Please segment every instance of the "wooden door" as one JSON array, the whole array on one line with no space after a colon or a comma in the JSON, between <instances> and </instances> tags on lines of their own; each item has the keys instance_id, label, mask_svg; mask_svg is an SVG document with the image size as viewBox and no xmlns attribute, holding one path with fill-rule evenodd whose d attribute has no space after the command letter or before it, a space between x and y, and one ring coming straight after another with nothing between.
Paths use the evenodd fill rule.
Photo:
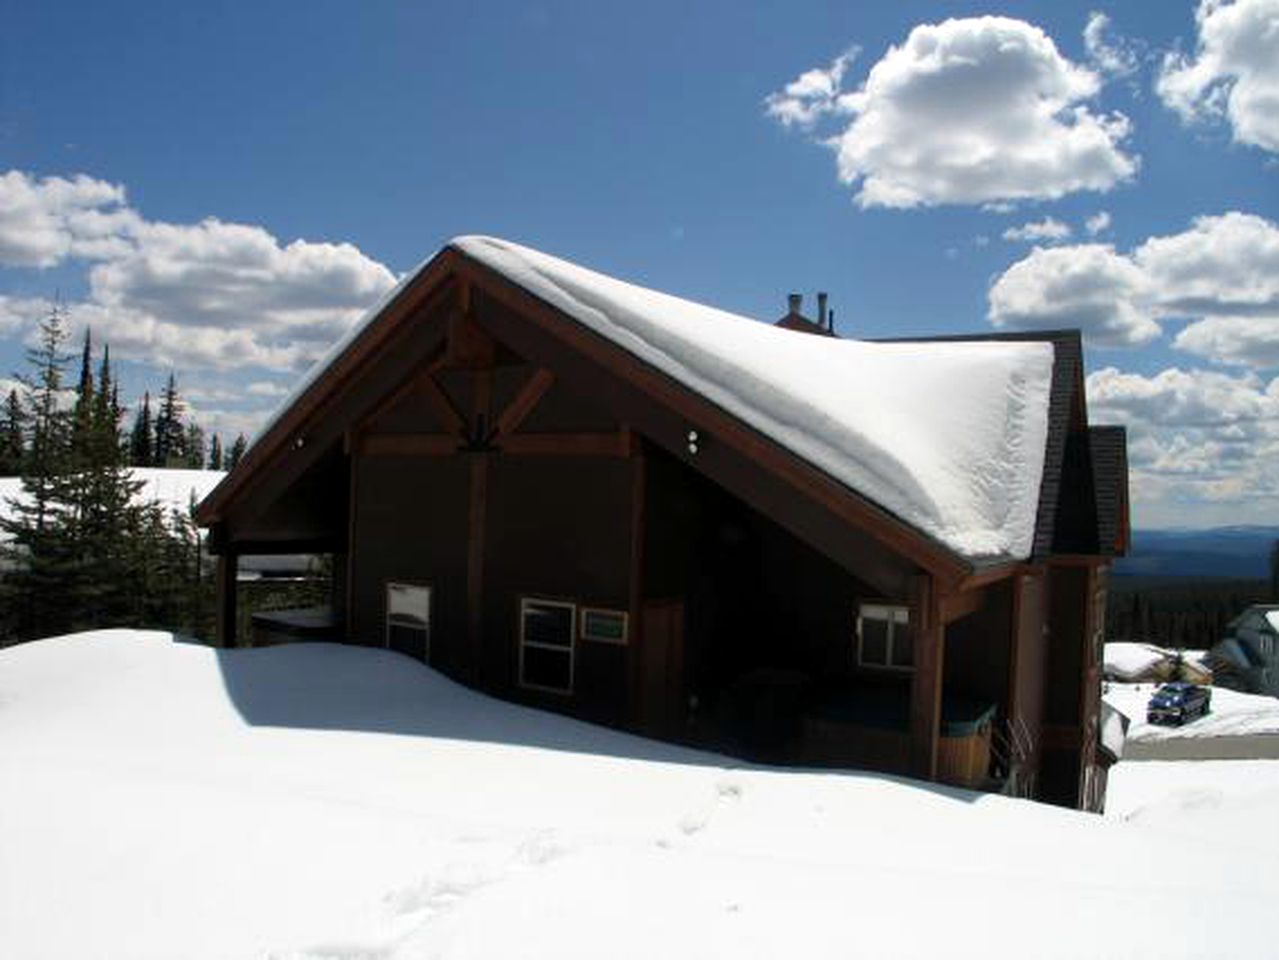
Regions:
<instances>
[{"instance_id":1,"label":"wooden door","mask_svg":"<svg viewBox=\"0 0 1279 960\"><path fill-rule=\"evenodd\" d=\"M682 733L684 713L684 652L683 647L684 603L678 600L660 600L643 603L641 617L641 639L639 652L641 657L639 714L641 728L645 733L657 737L676 738Z\"/></svg>"}]
</instances>

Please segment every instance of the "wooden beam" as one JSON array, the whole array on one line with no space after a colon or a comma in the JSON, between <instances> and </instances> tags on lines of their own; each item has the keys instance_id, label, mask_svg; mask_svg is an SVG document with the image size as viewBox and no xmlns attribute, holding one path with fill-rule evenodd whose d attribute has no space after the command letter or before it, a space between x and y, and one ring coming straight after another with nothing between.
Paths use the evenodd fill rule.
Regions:
<instances>
[{"instance_id":1,"label":"wooden beam","mask_svg":"<svg viewBox=\"0 0 1279 960\"><path fill-rule=\"evenodd\" d=\"M494 365L497 352L496 343L491 336L480 327L468 313L457 312L449 316L446 344L445 361L447 366L460 369L491 369Z\"/></svg>"},{"instance_id":2,"label":"wooden beam","mask_svg":"<svg viewBox=\"0 0 1279 960\"><path fill-rule=\"evenodd\" d=\"M631 456L631 441L627 431L610 433L572 433L516 434L505 438L501 444L502 453L517 455L561 455L627 457Z\"/></svg>"},{"instance_id":3,"label":"wooden beam","mask_svg":"<svg viewBox=\"0 0 1279 960\"><path fill-rule=\"evenodd\" d=\"M435 378L428 372L419 377L416 382L416 387L429 403L440 425L446 432L460 436L464 434L466 429L466 421Z\"/></svg>"},{"instance_id":4,"label":"wooden beam","mask_svg":"<svg viewBox=\"0 0 1279 960\"><path fill-rule=\"evenodd\" d=\"M367 435L363 437L359 449L363 455L376 456L449 456L457 453L462 442L455 436L448 434L414 434L383 434Z\"/></svg>"},{"instance_id":5,"label":"wooden beam","mask_svg":"<svg viewBox=\"0 0 1279 960\"><path fill-rule=\"evenodd\" d=\"M987 587L970 589L949 594L942 598L940 607L941 615L941 620L944 625L978 612L984 608L987 600Z\"/></svg>"},{"instance_id":6,"label":"wooden beam","mask_svg":"<svg viewBox=\"0 0 1279 960\"><path fill-rule=\"evenodd\" d=\"M353 430L348 428L347 434L354 433L358 442L358 434L369 428L375 421L404 400L421 389L420 379L424 374L414 371L376 403L369 412L360 417ZM437 368L443 354L441 350L436 356L428 368L428 371Z\"/></svg>"},{"instance_id":7,"label":"wooden beam","mask_svg":"<svg viewBox=\"0 0 1279 960\"><path fill-rule=\"evenodd\" d=\"M642 649L643 625L641 621L643 612L647 479L647 466L640 443L635 441L635 452L631 459L630 528L628 595L629 642L626 650L628 682L627 724L638 730L642 717L641 697L643 692Z\"/></svg>"},{"instance_id":8,"label":"wooden beam","mask_svg":"<svg viewBox=\"0 0 1279 960\"><path fill-rule=\"evenodd\" d=\"M237 646L237 590L238 556L234 550L227 550L218 556L216 575L217 604L216 611L216 642L219 647L230 649Z\"/></svg>"},{"instance_id":9,"label":"wooden beam","mask_svg":"<svg viewBox=\"0 0 1279 960\"><path fill-rule=\"evenodd\" d=\"M534 372L499 417L496 424L496 437L499 438L514 433L521 425L554 382L554 376L548 369L542 368Z\"/></svg>"},{"instance_id":10,"label":"wooden beam","mask_svg":"<svg viewBox=\"0 0 1279 960\"><path fill-rule=\"evenodd\" d=\"M486 531L487 497L489 457L483 454L474 454L470 462L467 552L467 627L468 649L465 661L471 683L480 683L481 665L483 661L483 619L482 614L484 562L484 543Z\"/></svg>"},{"instance_id":11,"label":"wooden beam","mask_svg":"<svg viewBox=\"0 0 1279 960\"><path fill-rule=\"evenodd\" d=\"M914 667L911 686L910 739L910 768L912 775L920 779L936 780L937 776L944 668L944 630L940 616L939 603L932 576L920 573L913 579L910 609L910 627L913 637Z\"/></svg>"}]
</instances>

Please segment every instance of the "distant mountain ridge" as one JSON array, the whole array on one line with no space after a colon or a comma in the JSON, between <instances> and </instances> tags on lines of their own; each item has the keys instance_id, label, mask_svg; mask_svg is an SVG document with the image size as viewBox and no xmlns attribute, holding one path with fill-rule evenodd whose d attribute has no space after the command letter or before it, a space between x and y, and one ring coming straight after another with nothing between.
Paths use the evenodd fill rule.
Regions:
<instances>
[{"instance_id":1,"label":"distant mountain ridge","mask_svg":"<svg viewBox=\"0 0 1279 960\"><path fill-rule=\"evenodd\" d=\"M1134 530L1128 556L1118 561L1113 569L1116 575L1149 576L1213 577L1243 579L1265 579L1269 577L1269 558L1275 542L1279 540L1279 526L1240 525L1205 529Z\"/></svg>"}]
</instances>

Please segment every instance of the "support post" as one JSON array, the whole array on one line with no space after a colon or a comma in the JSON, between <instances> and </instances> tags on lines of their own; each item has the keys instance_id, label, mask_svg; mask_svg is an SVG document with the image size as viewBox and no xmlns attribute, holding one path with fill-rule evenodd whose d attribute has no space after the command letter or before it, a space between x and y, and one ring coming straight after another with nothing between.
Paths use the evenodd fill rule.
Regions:
<instances>
[{"instance_id":1,"label":"support post","mask_svg":"<svg viewBox=\"0 0 1279 960\"><path fill-rule=\"evenodd\" d=\"M229 549L225 549L218 557L216 577L217 601L216 630L216 642L219 647L229 649L237 646L237 592L238 554Z\"/></svg>"},{"instance_id":2,"label":"support post","mask_svg":"<svg viewBox=\"0 0 1279 960\"><path fill-rule=\"evenodd\" d=\"M910 628L912 632L914 659L911 690L910 733L910 770L914 777L931 781L937 778L944 667L944 630L940 615L940 607L932 577L927 574L919 574L911 581Z\"/></svg>"}]
</instances>

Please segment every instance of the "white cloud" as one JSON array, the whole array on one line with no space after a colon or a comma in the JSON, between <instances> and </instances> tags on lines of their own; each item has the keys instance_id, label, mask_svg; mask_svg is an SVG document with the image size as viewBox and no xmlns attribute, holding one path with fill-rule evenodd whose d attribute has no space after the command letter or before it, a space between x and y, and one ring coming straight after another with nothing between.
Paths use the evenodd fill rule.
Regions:
<instances>
[{"instance_id":1,"label":"white cloud","mask_svg":"<svg viewBox=\"0 0 1279 960\"><path fill-rule=\"evenodd\" d=\"M1084 31L1085 46L1090 62L1103 74L1118 77L1129 76L1137 70L1140 64L1140 56L1134 44L1121 37L1106 37L1110 27L1110 17L1103 12L1091 12Z\"/></svg>"},{"instance_id":2,"label":"white cloud","mask_svg":"<svg viewBox=\"0 0 1279 960\"><path fill-rule=\"evenodd\" d=\"M110 343L117 356L169 367L231 369L247 366L279 371L299 370L318 358L396 280L389 270L351 245L297 240L284 244L262 227L207 219L194 225L147 221L125 204L124 188L86 177L36 179L16 170L0 176L0 262L18 266L51 266L70 259L89 262L87 298L69 305L73 329L92 326L99 339ZM0 296L0 335L28 326L48 311L48 301Z\"/></svg>"},{"instance_id":3,"label":"white cloud","mask_svg":"<svg viewBox=\"0 0 1279 960\"><path fill-rule=\"evenodd\" d=\"M1111 225L1112 221L1111 216L1108 212L1103 210L1085 220L1085 227L1086 231L1090 236L1094 236L1108 229Z\"/></svg>"},{"instance_id":4,"label":"white cloud","mask_svg":"<svg viewBox=\"0 0 1279 960\"><path fill-rule=\"evenodd\" d=\"M1027 257L1011 266L995 281L989 292L989 319L995 326L1017 329L1079 328L1094 342L1109 345L1133 345L1147 343L1157 338L1161 331L1145 304L1148 300L1146 276L1129 258L1115 252L1110 245L1091 244L1047 249L1035 248Z\"/></svg>"},{"instance_id":5,"label":"white cloud","mask_svg":"<svg viewBox=\"0 0 1279 960\"><path fill-rule=\"evenodd\" d=\"M247 386L246 391L249 395L267 397L281 397L289 394L289 389L277 383L266 381L260 381L251 383Z\"/></svg>"},{"instance_id":6,"label":"white cloud","mask_svg":"<svg viewBox=\"0 0 1279 960\"><path fill-rule=\"evenodd\" d=\"M1176 338L1176 346L1218 362L1250 364L1259 368L1273 367L1279 350L1279 227L1262 217L1231 211L1223 215L1197 218L1189 229L1178 234L1150 238L1130 254L1118 253L1110 245L1088 244L1036 250L997 277L989 292L989 320L998 327L1039 329L1062 326L1079 327L1093 342L1115 345L1143 344L1156 338L1161 332L1159 322L1177 318L1193 320Z\"/></svg>"},{"instance_id":7,"label":"white cloud","mask_svg":"<svg viewBox=\"0 0 1279 960\"><path fill-rule=\"evenodd\" d=\"M769 112L786 124L810 125L826 115L848 124L828 141L836 151L840 180L857 187L856 200L863 207L910 207L944 204L1004 204L1016 200L1055 198L1080 190L1106 190L1134 176L1139 161L1122 150L1130 125L1122 114L1101 115L1086 105L1101 89L1098 74L1065 59L1045 32L1023 21L1000 17L978 17L916 26L901 46L890 47L855 91L840 91L844 72L829 68L808 73L769 100Z\"/></svg>"},{"instance_id":8,"label":"white cloud","mask_svg":"<svg viewBox=\"0 0 1279 960\"><path fill-rule=\"evenodd\" d=\"M1235 376L1204 370L1170 368L1150 377L1106 367L1086 379L1091 421L1124 423L1129 429L1130 488L1138 524L1184 523L1187 516L1195 516L1206 522L1236 522L1244 512L1251 517L1279 516L1279 473L1273 469L1279 458L1279 378L1267 384L1254 374Z\"/></svg>"},{"instance_id":9,"label":"white cloud","mask_svg":"<svg viewBox=\"0 0 1279 960\"><path fill-rule=\"evenodd\" d=\"M70 256L85 257L109 256L120 249L126 237L137 221L136 214L125 206L124 187L81 175L68 179L57 177L38 179L20 171L10 171L0 175L0 265L50 268Z\"/></svg>"},{"instance_id":10,"label":"white cloud","mask_svg":"<svg viewBox=\"0 0 1279 960\"><path fill-rule=\"evenodd\" d=\"M825 68L815 68L804 73L785 87L782 92L769 95L765 100L766 113L778 120L786 127L797 126L806 129L810 128L822 117L836 110L836 98L840 93L843 79L848 67L859 53L858 49L854 48L837 57Z\"/></svg>"},{"instance_id":11,"label":"white cloud","mask_svg":"<svg viewBox=\"0 0 1279 960\"><path fill-rule=\"evenodd\" d=\"M1201 0L1195 15L1198 36L1195 57L1173 52L1166 56L1155 88L1161 100L1188 122L1224 119L1230 123L1234 141L1279 153L1279 0Z\"/></svg>"},{"instance_id":12,"label":"white cloud","mask_svg":"<svg viewBox=\"0 0 1279 960\"><path fill-rule=\"evenodd\" d=\"M1019 227L1011 227L1005 230L1002 235L1004 240L1025 242L1044 241L1052 242L1062 240L1070 237L1072 233L1070 226L1049 216L1040 221L1028 222Z\"/></svg>"}]
</instances>

